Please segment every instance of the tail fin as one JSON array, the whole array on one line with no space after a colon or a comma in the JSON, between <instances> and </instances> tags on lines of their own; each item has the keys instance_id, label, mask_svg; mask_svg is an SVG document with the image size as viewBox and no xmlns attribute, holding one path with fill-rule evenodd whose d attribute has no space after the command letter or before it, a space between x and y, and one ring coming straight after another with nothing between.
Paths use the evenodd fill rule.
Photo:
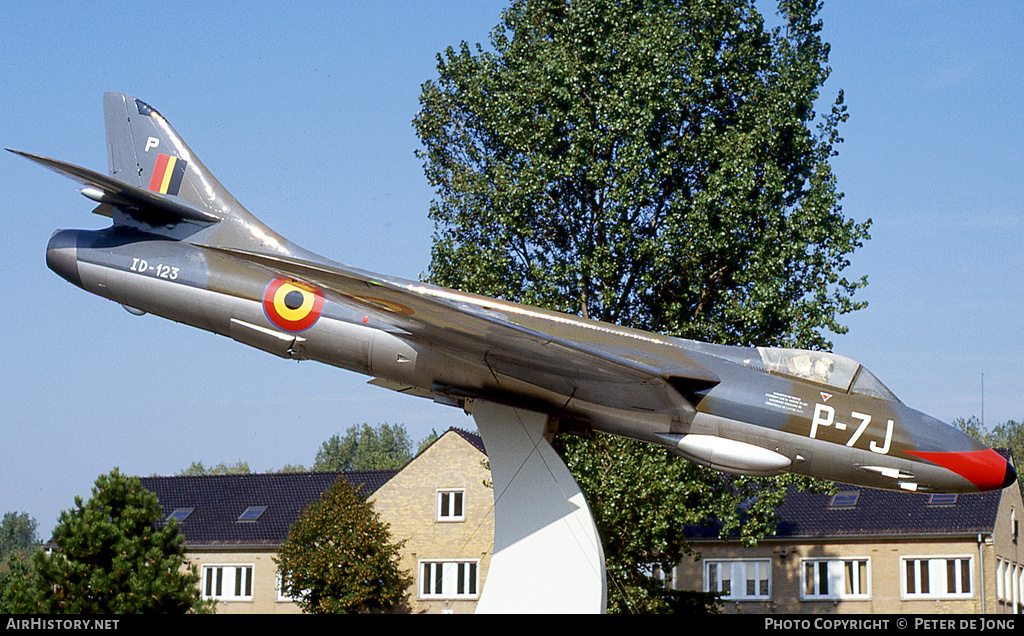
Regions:
<instances>
[{"instance_id":1,"label":"tail fin","mask_svg":"<svg viewBox=\"0 0 1024 636\"><path fill-rule=\"evenodd\" d=\"M194 238L197 243L251 249L258 251L290 252L294 246L256 219L218 181L159 112L144 102L129 95L109 92L104 94L104 112L110 176L119 181L207 213L223 221L232 220L236 223L218 223ZM115 214L115 224L120 221Z\"/></svg>"},{"instance_id":2,"label":"tail fin","mask_svg":"<svg viewBox=\"0 0 1024 636\"><path fill-rule=\"evenodd\" d=\"M184 203L223 218L242 207L205 167L159 112L140 100L127 95L109 92L104 94L104 114L110 176L129 184L163 194L179 197Z\"/></svg>"}]
</instances>

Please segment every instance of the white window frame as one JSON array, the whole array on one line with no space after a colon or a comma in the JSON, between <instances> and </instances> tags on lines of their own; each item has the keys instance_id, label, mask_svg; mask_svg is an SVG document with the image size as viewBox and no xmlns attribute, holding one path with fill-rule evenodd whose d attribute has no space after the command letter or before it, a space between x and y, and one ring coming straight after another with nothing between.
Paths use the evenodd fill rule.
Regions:
<instances>
[{"instance_id":1,"label":"white window frame","mask_svg":"<svg viewBox=\"0 0 1024 636\"><path fill-rule=\"evenodd\" d=\"M871 560L867 557L844 557L842 558L809 558L801 559L800 570L800 598L805 601L826 600L867 600L871 598ZM862 589L859 573L862 563L865 571ZM814 570L812 580L808 581L808 565ZM822 590L822 574L825 575L824 590ZM808 587L814 590L808 593Z\"/></svg>"},{"instance_id":2,"label":"white window frame","mask_svg":"<svg viewBox=\"0 0 1024 636\"><path fill-rule=\"evenodd\" d=\"M298 596L290 596L284 593L284 575L281 570L277 570L275 584L275 600L278 602L296 602L301 599L301 591Z\"/></svg>"},{"instance_id":3,"label":"white window frame","mask_svg":"<svg viewBox=\"0 0 1024 636\"><path fill-rule=\"evenodd\" d=\"M254 564L204 564L202 568L201 589L202 598L226 602L251 602L253 598L253 583Z\"/></svg>"},{"instance_id":4,"label":"white window frame","mask_svg":"<svg viewBox=\"0 0 1024 636\"><path fill-rule=\"evenodd\" d=\"M725 601L749 601L762 602L771 600L772 588L772 566L770 558L759 559L709 559L704 561L704 591L709 592L723 592L721 599ZM760 583L762 571L766 574L766 591L762 592ZM748 591L748 585L752 581L754 586L753 594Z\"/></svg>"},{"instance_id":5,"label":"white window frame","mask_svg":"<svg viewBox=\"0 0 1024 636\"><path fill-rule=\"evenodd\" d=\"M1022 583L1024 583L1024 569L1018 564L1014 565L1011 589L1011 600L1015 606L1019 604L1020 600Z\"/></svg>"},{"instance_id":6,"label":"white window frame","mask_svg":"<svg viewBox=\"0 0 1024 636\"><path fill-rule=\"evenodd\" d=\"M479 598L481 588L479 560L469 559L448 560L444 559L433 559L431 560L421 560L418 567L419 577L417 587L419 598L424 600L437 599L470 600Z\"/></svg>"},{"instance_id":7,"label":"white window frame","mask_svg":"<svg viewBox=\"0 0 1024 636\"><path fill-rule=\"evenodd\" d=\"M1001 569L997 568L997 593L1002 602L1015 606L1019 603L1022 589L1022 583L1024 583L1024 569L1020 564L1005 559L1001 559Z\"/></svg>"},{"instance_id":8,"label":"white window frame","mask_svg":"<svg viewBox=\"0 0 1024 636\"><path fill-rule=\"evenodd\" d=\"M466 493L465 488L448 488L436 490L436 516L435 518L437 522L461 522L465 521L466 500Z\"/></svg>"},{"instance_id":9,"label":"white window frame","mask_svg":"<svg viewBox=\"0 0 1024 636\"><path fill-rule=\"evenodd\" d=\"M1022 579L1024 579L1024 569L1020 564L1001 557L997 557L996 578L996 594L999 601L1009 604L1016 605L1020 595Z\"/></svg>"},{"instance_id":10,"label":"white window frame","mask_svg":"<svg viewBox=\"0 0 1024 636\"><path fill-rule=\"evenodd\" d=\"M957 600L974 598L976 586L974 568L975 558L971 555L924 555L901 557L900 564L901 598L905 600L927 599L932 600ZM965 561L969 572L967 583L970 588L967 592L963 591L963 582L962 569ZM949 589L949 565L953 564L953 590Z\"/></svg>"}]
</instances>

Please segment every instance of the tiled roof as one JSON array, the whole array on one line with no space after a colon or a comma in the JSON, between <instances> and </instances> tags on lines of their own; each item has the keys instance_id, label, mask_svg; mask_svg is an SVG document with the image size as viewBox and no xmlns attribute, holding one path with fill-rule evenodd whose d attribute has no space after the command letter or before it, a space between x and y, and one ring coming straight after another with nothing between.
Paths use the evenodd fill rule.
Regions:
<instances>
[{"instance_id":1,"label":"tiled roof","mask_svg":"<svg viewBox=\"0 0 1024 636\"><path fill-rule=\"evenodd\" d=\"M482 438L479 434L469 432L458 428L452 427L448 430L455 432L482 453L486 454L486 452Z\"/></svg>"},{"instance_id":2,"label":"tiled roof","mask_svg":"<svg viewBox=\"0 0 1024 636\"><path fill-rule=\"evenodd\" d=\"M803 492L791 487L778 510L779 521L774 538L833 538L868 536L892 536L963 535L992 532L1002 491L958 495L952 504L946 498L933 500L930 494L882 490L839 485L838 492L851 494L836 501L847 505L832 505L833 495ZM705 527L687 526L684 532L690 540L718 538L719 526L713 524ZM857 493L854 506L849 504L854 497L851 493Z\"/></svg>"},{"instance_id":3,"label":"tiled roof","mask_svg":"<svg viewBox=\"0 0 1024 636\"><path fill-rule=\"evenodd\" d=\"M478 433L473 433L457 427L450 427L429 445L428 444L427 448L449 433L457 434L472 446L482 453L486 455L486 452L482 438Z\"/></svg>"},{"instance_id":4,"label":"tiled roof","mask_svg":"<svg viewBox=\"0 0 1024 636\"><path fill-rule=\"evenodd\" d=\"M306 507L318 499L339 477L343 477L364 496L370 495L399 471L376 471L315 472L161 477L141 477L142 486L158 495L165 518L179 509L193 509L179 524L188 546L234 546L279 545L283 543L292 524ZM238 521L240 517L249 507L267 507L254 521Z\"/></svg>"}]
</instances>

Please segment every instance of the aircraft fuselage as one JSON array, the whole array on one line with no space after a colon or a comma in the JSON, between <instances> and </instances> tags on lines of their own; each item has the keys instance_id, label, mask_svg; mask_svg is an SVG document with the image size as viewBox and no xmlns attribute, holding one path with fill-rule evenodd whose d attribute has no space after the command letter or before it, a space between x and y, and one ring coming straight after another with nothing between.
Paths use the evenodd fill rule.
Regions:
<instances>
[{"instance_id":1,"label":"aircraft fuselage","mask_svg":"<svg viewBox=\"0 0 1024 636\"><path fill-rule=\"evenodd\" d=\"M660 397L653 402L647 394L619 385L581 366L579 376L593 375L588 384L574 382L573 377L488 348L485 341L440 343L423 338L401 322L414 310L387 297L378 297L370 284L362 295L333 295L294 276L284 276L261 263L238 259L230 251L165 237L128 224L97 231L69 230L54 233L47 250L47 265L65 279L90 292L124 305L134 314L150 313L216 333L284 358L313 360L370 376L374 384L465 408L467 400L487 399L545 411L568 427L587 428L662 445L693 461L735 474L768 475L789 472L881 488L929 491L968 492L1001 488L1012 482L1016 473L1002 456L954 428L876 392L864 394L770 369L766 361L778 351L710 345L642 332L409 281L388 280L414 294L439 297L479 312L515 313L517 320L534 330L576 342L597 342L628 357L635 350L671 369L674 363L707 371L702 377L668 377L667 386L650 388ZM335 264L302 250L301 256L326 268ZM816 352L795 352L788 361Z\"/></svg>"}]
</instances>

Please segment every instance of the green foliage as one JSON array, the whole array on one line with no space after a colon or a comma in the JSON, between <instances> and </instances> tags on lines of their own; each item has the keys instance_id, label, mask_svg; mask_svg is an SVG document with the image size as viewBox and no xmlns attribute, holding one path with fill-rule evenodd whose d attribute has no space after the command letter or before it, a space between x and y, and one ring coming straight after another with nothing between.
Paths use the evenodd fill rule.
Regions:
<instances>
[{"instance_id":1,"label":"green foliage","mask_svg":"<svg viewBox=\"0 0 1024 636\"><path fill-rule=\"evenodd\" d=\"M421 108L413 123L424 148L418 154L437 197L430 206L435 232L429 279L438 284L643 329L723 344L830 348L826 333L846 333L840 317L865 305L853 298L867 280L847 280L848 256L868 238L869 221L858 223L843 216L830 162L841 140L838 129L848 116L840 91L823 115L814 111L829 71L816 0L779 0L785 27L768 30L751 0L640 0L625 3L602 0L516 0L492 33L490 51L464 44L438 55L438 79L422 85ZM643 574L652 563L672 564L685 547L678 526L688 520L719 518L751 543L773 529L773 510L791 479L727 479L668 455L664 450L597 435L592 441L567 444L565 455L599 522L608 561L610 611L668 611L665 600Z\"/></svg>"},{"instance_id":2,"label":"green foliage","mask_svg":"<svg viewBox=\"0 0 1024 636\"><path fill-rule=\"evenodd\" d=\"M232 464L221 463L215 466L208 468L204 466L202 462L194 462L187 468L179 473L180 476L198 476L209 475L232 474L249 474L251 471L247 463L239 459L236 463Z\"/></svg>"},{"instance_id":3,"label":"green foliage","mask_svg":"<svg viewBox=\"0 0 1024 636\"><path fill-rule=\"evenodd\" d=\"M179 613L208 610L211 606L200 600L197 586L198 576L194 568L183 571L185 546L182 535L173 521L161 526L156 525L163 518L157 497L143 488L137 478L126 477L116 470L97 479L90 500L84 504L80 496L75 498L75 508L62 512L52 540L58 548L51 556L38 549L34 557L35 577L22 579L26 585L15 595L19 610L41 613L77 613L100 614L127 613Z\"/></svg>"},{"instance_id":4,"label":"green foliage","mask_svg":"<svg viewBox=\"0 0 1024 636\"><path fill-rule=\"evenodd\" d=\"M179 476L231 475L238 474L249 474L252 472L247 462L243 460L239 460L231 465L223 462L211 467L207 467L201 462L192 462L189 467L179 472ZM300 464L287 464L279 469L265 471L267 472L286 473L307 472L307 468Z\"/></svg>"},{"instance_id":5,"label":"green foliage","mask_svg":"<svg viewBox=\"0 0 1024 636\"><path fill-rule=\"evenodd\" d=\"M664 593L666 597L666 609L664 613L692 615L721 614L721 602L719 593L687 591L666 590Z\"/></svg>"},{"instance_id":6,"label":"green foliage","mask_svg":"<svg viewBox=\"0 0 1024 636\"><path fill-rule=\"evenodd\" d=\"M851 297L866 281L850 282L841 276L849 254L867 238L867 226L843 217L829 162L839 141L838 125L847 118L841 92L826 115L818 117L813 108L827 74L828 45L820 41L815 2L780 1L788 21L785 30L767 31L753 3L742 0L654 0L623 3L592 0L573 2L520 0L507 10L492 35L493 52L448 49L438 60L439 79L424 84L415 127L422 142L425 173L438 195L430 209L436 228L430 275L432 282L631 326L726 344L784 344L828 348L823 331L845 332L837 317L864 305Z\"/></svg>"},{"instance_id":7,"label":"green foliage","mask_svg":"<svg viewBox=\"0 0 1024 636\"><path fill-rule=\"evenodd\" d=\"M32 611L33 604L23 602L24 590L28 589L34 575L31 560L32 554L41 546L37 534L38 522L27 513L6 512L0 525L0 614L22 613Z\"/></svg>"},{"instance_id":8,"label":"green foliage","mask_svg":"<svg viewBox=\"0 0 1024 636\"><path fill-rule=\"evenodd\" d=\"M831 485L791 475L768 480L729 476L680 459L666 449L632 440L599 434L589 441L569 436L556 436L556 446L584 493L594 515L604 549L609 589L608 611L614 613L657 613L673 611L681 601L657 579L650 576L652 566L668 573L684 556L692 554L683 534L683 525L713 522L721 523L720 537L740 538L746 546L756 545L758 539L774 533L776 522L775 511L782 501L787 486L795 485L802 488L827 489ZM690 598L687 602L699 602L702 598Z\"/></svg>"},{"instance_id":9,"label":"green foliage","mask_svg":"<svg viewBox=\"0 0 1024 636\"><path fill-rule=\"evenodd\" d=\"M412 457L412 443L403 424L390 425L385 423L374 428L365 423L350 427L342 438L336 434L323 443L315 458L313 470L318 471L369 470L398 469L405 465Z\"/></svg>"},{"instance_id":10,"label":"green foliage","mask_svg":"<svg viewBox=\"0 0 1024 636\"><path fill-rule=\"evenodd\" d=\"M406 589L412 582L407 573L399 570L399 551L404 542L391 543L387 524L382 522L370 503L351 488L344 478L340 478L320 499L309 507L290 529L289 536L275 560L283 576L284 593L293 597L305 613L343 613L400 611L405 609Z\"/></svg>"},{"instance_id":11,"label":"green foliage","mask_svg":"<svg viewBox=\"0 0 1024 636\"><path fill-rule=\"evenodd\" d=\"M284 473L293 473L308 472L307 468L301 464L287 464L277 470L271 472Z\"/></svg>"},{"instance_id":12,"label":"green foliage","mask_svg":"<svg viewBox=\"0 0 1024 636\"><path fill-rule=\"evenodd\" d=\"M0 561L5 561L10 554L24 559L41 545L37 535L38 522L27 513L6 512L0 525Z\"/></svg>"},{"instance_id":13,"label":"green foliage","mask_svg":"<svg viewBox=\"0 0 1024 636\"><path fill-rule=\"evenodd\" d=\"M30 559L15 553L8 553L0 564L0 614L11 614L32 613L36 611L39 605L36 599L34 583L34 573Z\"/></svg>"},{"instance_id":14,"label":"green foliage","mask_svg":"<svg viewBox=\"0 0 1024 636\"><path fill-rule=\"evenodd\" d=\"M428 447L440 437L436 432L437 431L432 429L430 434L428 435L420 441L416 454L417 456L420 454Z\"/></svg>"}]
</instances>

